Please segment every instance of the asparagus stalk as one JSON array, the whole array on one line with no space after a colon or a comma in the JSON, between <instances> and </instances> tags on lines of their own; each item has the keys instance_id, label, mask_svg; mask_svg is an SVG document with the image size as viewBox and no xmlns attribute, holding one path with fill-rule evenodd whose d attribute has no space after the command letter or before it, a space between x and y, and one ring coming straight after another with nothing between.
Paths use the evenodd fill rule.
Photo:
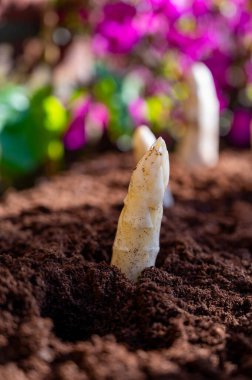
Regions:
<instances>
[{"instance_id":1,"label":"asparagus stalk","mask_svg":"<svg viewBox=\"0 0 252 380\"><path fill-rule=\"evenodd\" d=\"M192 166L202 165L209 166L213 166L218 162L219 154L219 102L216 93L214 81L211 72L204 63L197 63L193 65L189 78L190 96L187 106L188 127L185 135L178 149L179 156L185 164Z\"/></svg>"},{"instance_id":2,"label":"asparagus stalk","mask_svg":"<svg viewBox=\"0 0 252 380\"><path fill-rule=\"evenodd\" d=\"M136 129L133 136L133 145L135 160L136 163L140 160L149 148L155 143L156 139L155 135L152 132L147 126L143 125L142 125L137 128ZM174 205L174 201L169 185L165 190L163 201L163 205L166 209Z\"/></svg>"},{"instance_id":3,"label":"asparagus stalk","mask_svg":"<svg viewBox=\"0 0 252 380\"><path fill-rule=\"evenodd\" d=\"M135 129L133 136L133 145L135 160L137 164L143 156L149 148L155 143L156 139L155 135L152 132L149 127L145 126L146 125L142 125Z\"/></svg>"},{"instance_id":4,"label":"asparagus stalk","mask_svg":"<svg viewBox=\"0 0 252 380\"><path fill-rule=\"evenodd\" d=\"M163 212L163 199L165 190L168 184L169 176L169 163L168 152L164 140L160 137L148 151L144 155L138 164L132 175L128 190L128 193L124 201L124 207L119 218L116 236L113 247L113 252L111 264L117 266L131 281L136 281L142 270L155 264L156 258L159 251L159 243L160 229Z\"/></svg>"}]
</instances>

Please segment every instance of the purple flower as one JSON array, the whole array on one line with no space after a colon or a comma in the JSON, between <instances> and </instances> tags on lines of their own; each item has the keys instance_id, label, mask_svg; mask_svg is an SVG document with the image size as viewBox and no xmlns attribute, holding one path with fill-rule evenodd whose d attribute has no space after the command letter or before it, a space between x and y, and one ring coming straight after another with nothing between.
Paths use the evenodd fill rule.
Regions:
<instances>
[{"instance_id":1,"label":"purple flower","mask_svg":"<svg viewBox=\"0 0 252 380\"><path fill-rule=\"evenodd\" d=\"M228 70L232 63L232 60L230 56L224 53L219 50L215 50L211 55L205 62L213 74L216 90L220 105L220 110L227 108L228 104L228 94L230 90L227 80L227 76Z\"/></svg>"},{"instance_id":2,"label":"purple flower","mask_svg":"<svg viewBox=\"0 0 252 380\"><path fill-rule=\"evenodd\" d=\"M229 141L234 145L240 147L249 147L250 143L250 131L252 124L252 112L245 109L239 108L234 111L232 126L228 136Z\"/></svg>"},{"instance_id":3,"label":"purple flower","mask_svg":"<svg viewBox=\"0 0 252 380\"><path fill-rule=\"evenodd\" d=\"M72 121L71 121L68 129L63 139L65 147L70 150L75 150L79 149L85 144L86 140L85 123L85 119L88 112L90 101L89 99L86 99L83 103L74 110L73 115Z\"/></svg>"},{"instance_id":4,"label":"purple flower","mask_svg":"<svg viewBox=\"0 0 252 380\"><path fill-rule=\"evenodd\" d=\"M89 108L88 117L90 123L97 128L101 129L105 129L107 127L109 120L109 113L107 108L104 104L100 103L91 103Z\"/></svg>"},{"instance_id":5,"label":"purple flower","mask_svg":"<svg viewBox=\"0 0 252 380\"><path fill-rule=\"evenodd\" d=\"M214 50L218 50L220 48L231 49L230 36L230 32L221 17L212 17L211 12L196 18L192 11L185 16L176 21L169 24L169 29L167 35L167 40L170 46L176 49L181 53L185 54L193 60L200 60L204 59L211 54Z\"/></svg>"},{"instance_id":6,"label":"purple flower","mask_svg":"<svg viewBox=\"0 0 252 380\"><path fill-rule=\"evenodd\" d=\"M226 92L221 87L216 80L214 80L215 84L216 92L219 102L220 110L221 111L228 108L229 100L229 98Z\"/></svg>"},{"instance_id":7,"label":"purple flower","mask_svg":"<svg viewBox=\"0 0 252 380\"><path fill-rule=\"evenodd\" d=\"M147 113L146 104L144 100L140 98L138 98L130 103L129 106L129 113L133 120L133 122L136 126L147 122Z\"/></svg>"},{"instance_id":8,"label":"purple flower","mask_svg":"<svg viewBox=\"0 0 252 380\"><path fill-rule=\"evenodd\" d=\"M190 7L190 2L187 0L149 0L152 7L154 11L157 11L165 14L170 21L174 21L176 20L182 15L189 11Z\"/></svg>"},{"instance_id":9,"label":"purple flower","mask_svg":"<svg viewBox=\"0 0 252 380\"><path fill-rule=\"evenodd\" d=\"M94 41L94 47L97 52L104 52L108 51L112 53L119 54L125 54L130 52L135 45L139 40L140 36L136 26L134 22L134 18L136 14L136 10L134 6L128 4L121 1L117 1L119 2L105 5L103 9L103 18L98 24L95 32Z\"/></svg>"},{"instance_id":10,"label":"purple flower","mask_svg":"<svg viewBox=\"0 0 252 380\"><path fill-rule=\"evenodd\" d=\"M192 3L192 9L193 13L196 17L201 16L205 14L209 11L211 6L211 2L208 0L194 0Z\"/></svg>"},{"instance_id":11,"label":"purple flower","mask_svg":"<svg viewBox=\"0 0 252 380\"><path fill-rule=\"evenodd\" d=\"M215 50L211 56L207 58L205 62L207 66L208 66L212 73L216 82L218 83L223 87L227 86L227 72L232 63L232 60L230 56L224 53L219 50Z\"/></svg>"},{"instance_id":12,"label":"purple flower","mask_svg":"<svg viewBox=\"0 0 252 380\"><path fill-rule=\"evenodd\" d=\"M233 29L235 34L242 33L240 34L246 33L246 32L251 26L251 11L246 10L245 4L241 5L233 3L234 11L233 9L233 14L231 17L227 18L228 24L229 22L229 27Z\"/></svg>"},{"instance_id":13,"label":"purple flower","mask_svg":"<svg viewBox=\"0 0 252 380\"><path fill-rule=\"evenodd\" d=\"M109 117L107 108L101 103L92 103L90 98L86 98L84 102L75 109L73 113L73 117L68 129L66 133L63 138L65 147L69 150L75 150L79 149L83 147L87 141L87 130L86 132L87 122L90 128L103 129L107 126Z\"/></svg>"},{"instance_id":14,"label":"purple flower","mask_svg":"<svg viewBox=\"0 0 252 380\"><path fill-rule=\"evenodd\" d=\"M178 49L189 57L194 60L199 60L203 57L209 52L211 44L211 36L207 33L202 33L191 35L189 33L180 31L175 27L170 27L167 37L170 45Z\"/></svg>"},{"instance_id":15,"label":"purple flower","mask_svg":"<svg viewBox=\"0 0 252 380\"><path fill-rule=\"evenodd\" d=\"M143 12L141 13L139 12L136 17L136 23L135 23L140 36L150 36L158 38L160 43L160 36L166 36L166 35L168 31L168 25L167 20L164 14L160 13L148 12Z\"/></svg>"}]
</instances>

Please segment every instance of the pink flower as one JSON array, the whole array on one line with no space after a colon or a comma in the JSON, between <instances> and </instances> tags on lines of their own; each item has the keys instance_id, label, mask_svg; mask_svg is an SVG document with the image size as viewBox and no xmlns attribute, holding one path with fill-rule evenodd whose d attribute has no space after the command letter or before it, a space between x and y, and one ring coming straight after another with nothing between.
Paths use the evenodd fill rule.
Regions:
<instances>
[{"instance_id":1,"label":"pink flower","mask_svg":"<svg viewBox=\"0 0 252 380\"><path fill-rule=\"evenodd\" d=\"M81 105L74 110L73 115L72 121L71 121L68 129L63 139L65 147L70 150L75 150L79 149L84 145L86 141L85 124L85 119L88 112L90 100L86 99Z\"/></svg>"},{"instance_id":2,"label":"pink flower","mask_svg":"<svg viewBox=\"0 0 252 380\"><path fill-rule=\"evenodd\" d=\"M219 101L221 110L227 108L228 104L228 94L230 91L230 87L227 81L227 76L228 70L232 63L231 57L225 54L218 50L215 50L211 55L205 62L211 71L213 75L217 94Z\"/></svg>"},{"instance_id":3,"label":"pink flower","mask_svg":"<svg viewBox=\"0 0 252 380\"><path fill-rule=\"evenodd\" d=\"M165 37L168 31L168 26L167 19L164 14L160 13L149 12L145 12L141 13L139 12L136 17L135 24L140 36L150 36L158 38L160 38L160 35Z\"/></svg>"},{"instance_id":4,"label":"pink flower","mask_svg":"<svg viewBox=\"0 0 252 380\"><path fill-rule=\"evenodd\" d=\"M158 11L163 13L167 16L170 21L174 21L180 17L182 15L189 11L191 5L189 1L187 0L149 0L151 5L152 6L154 11Z\"/></svg>"},{"instance_id":5,"label":"pink flower","mask_svg":"<svg viewBox=\"0 0 252 380\"><path fill-rule=\"evenodd\" d=\"M229 141L234 145L240 147L249 147L250 143L250 129L252 125L252 112L242 108L239 108L234 111L232 126L228 136Z\"/></svg>"},{"instance_id":6,"label":"pink flower","mask_svg":"<svg viewBox=\"0 0 252 380\"><path fill-rule=\"evenodd\" d=\"M98 24L95 32L94 41L94 46L95 50L99 52L106 51L117 54L124 54L129 53L139 40L140 37L136 25L134 25L134 18L136 14L136 10L135 7L129 4L122 1L118 1L118 2L110 4L105 5L103 9L103 18Z\"/></svg>"},{"instance_id":7,"label":"pink flower","mask_svg":"<svg viewBox=\"0 0 252 380\"><path fill-rule=\"evenodd\" d=\"M197 16L201 16L205 14L209 11L211 6L211 2L208 0L194 0L192 3L192 9L193 13L197 18Z\"/></svg>"},{"instance_id":8,"label":"pink flower","mask_svg":"<svg viewBox=\"0 0 252 380\"><path fill-rule=\"evenodd\" d=\"M63 138L65 147L69 150L76 150L82 148L85 144L87 142L86 123L90 123L91 128L96 128L103 129L107 126L109 118L108 111L105 105L101 103L93 103L90 98L84 100L84 102L75 109L73 113L73 117L68 129L66 133Z\"/></svg>"},{"instance_id":9,"label":"pink flower","mask_svg":"<svg viewBox=\"0 0 252 380\"><path fill-rule=\"evenodd\" d=\"M88 114L89 122L100 129L105 129L108 124L109 120L109 113L107 107L102 103L91 103L89 109Z\"/></svg>"},{"instance_id":10,"label":"pink flower","mask_svg":"<svg viewBox=\"0 0 252 380\"><path fill-rule=\"evenodd\" d=\"M144 100L140 98L138 98L130 103L129 108L129 113L133 120L133 122L136 126L147 122L147 115L146 104Z\"/></svg>"}]
</instances>

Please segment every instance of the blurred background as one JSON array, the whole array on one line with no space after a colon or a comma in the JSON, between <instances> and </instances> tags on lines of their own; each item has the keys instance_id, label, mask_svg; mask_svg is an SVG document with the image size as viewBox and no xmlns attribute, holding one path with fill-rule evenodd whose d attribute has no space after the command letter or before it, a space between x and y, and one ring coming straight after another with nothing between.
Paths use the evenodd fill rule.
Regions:
<instances>
[{"instance_id":1,"label":"blurred background","mask_svg":"<svg viewBox=\"0 0 252 380\"><path fill-rule=\"evenodd\" d=\"M123 1L99 0L50 0L0 0L0 181L2 190L10 185L25 185L37 174L52 174L66 166L68 162L88 153L95 154L98 150L114 148L124 151L130 149L132 132L141 122L149 125L154 132L164 136L170 150L175 149L177 143L183 136L187 127L184 111L189 92L186 78L193 62L204 62L212 72L220 105L220 130L221 146L231 146L241 149L249 147L252 116L252 3L248 0L127 0Z\"/></svg>"}]
</instances>

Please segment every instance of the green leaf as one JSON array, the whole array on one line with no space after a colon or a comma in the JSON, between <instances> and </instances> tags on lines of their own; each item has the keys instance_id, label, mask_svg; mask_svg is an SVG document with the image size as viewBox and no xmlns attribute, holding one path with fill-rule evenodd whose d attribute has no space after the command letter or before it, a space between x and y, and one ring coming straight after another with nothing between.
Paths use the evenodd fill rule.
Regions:
<instances>
[{"instance_id":1,"label":"green leaf","mask_svg":"<svg viewBox=\"0 0 252 380\"><path fill-rule=\"evenodd\" d=\"M29 99L24 89L14 86L0 91L0 107L3 111L0 118L0 168L2 177L9 179L13 179L29 173L33 171L46 161L47 158L55 160L61 158L63 150L61 142L61 136L66 126L67 120L67 113L57 98L52 95L49 87L39 89Z\"/></svg>"},{"instance_id":2,"label":"green leaf","mask_svg":"<svg viewBox=\"0 0 252 380\"><path fill-rule=\"evenodd\" d=\"M64 131L66 125L67 119L66 111L60 102L56 97L52 96L49 96L43 101L43 105L45 113L45 118L44 125L48 130L53 132L60 133Z\"/></svg>"}]
</instances>

